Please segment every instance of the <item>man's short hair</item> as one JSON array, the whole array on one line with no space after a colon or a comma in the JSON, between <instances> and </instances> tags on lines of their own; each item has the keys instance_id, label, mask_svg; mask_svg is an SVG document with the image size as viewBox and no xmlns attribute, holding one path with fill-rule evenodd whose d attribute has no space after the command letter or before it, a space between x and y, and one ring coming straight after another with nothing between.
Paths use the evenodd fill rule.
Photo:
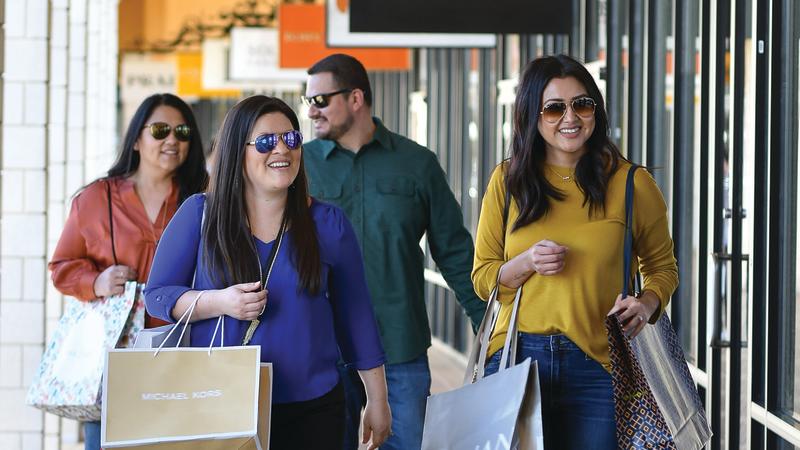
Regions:
<instances>
[{"instance_id":1,"label":"man's short hair","mask_svg":"<svg viewBox=\"0 0 800 450\"><path fill-rule=\"evenodd\" d=\"M364 95L364 101L368 106L372 106L372 94L369 79L365 68L357 59L349 55L343 54L333 54L322 59L309 68L307 72L310 76L321 73L331 73L336 84L339 89L359 89L363 91Z\"/></svg>"}]
</instances>

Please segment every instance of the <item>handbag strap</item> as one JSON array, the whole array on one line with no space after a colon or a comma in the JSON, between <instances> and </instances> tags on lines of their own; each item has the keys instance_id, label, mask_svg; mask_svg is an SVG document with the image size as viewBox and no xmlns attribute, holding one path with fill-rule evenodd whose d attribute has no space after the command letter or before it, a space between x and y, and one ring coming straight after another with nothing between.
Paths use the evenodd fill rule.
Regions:
<instances>
[{"instance_id":1,"label":"handbag strap","mask_svg":"<svg viewBox=\"0 0 800 450\"><path fill-rule=\"evenodd\" d=\"M112 254L114 265L118 265L117 254L116 256L115 247L114 228L113 224L112 203L112 197L110 183L108 177L105 181L107 193L108 201L108 211L110 231L111 244Z\"/></svg>"},{"instance_id":2,"label":"handbag strap","mask_svg":"<svg viewBox=\"0 0 800 450\"><path fill-rule=\"evenodd\" d=\"M629 295L631 271L632 257L633 231L632 233L633 211L634 187L634 179L635 171L642 166L633 164L628 172L626 181L625 202L625 228L624 245L623 260L622 295L623 299Z\"/></svg>"},{"instance_id":3,"label":"handbag strap","mask_svg":"<svg viewBox=\"0 0 800 450\"><path fill-rule=\"evenodd\" d=\"M500 275L501 271L498 271L495 286L490 294L486 310L474 340L463 382L465 384L473 383L483 378L490 338L496 324L499 314L500 305L497 299L499 293ZM500 371L516 364L517 328L516 320L521 294L521 286L516 293L512 314L501 359ZM508 218L511 198L510 191L506 189L503 212L503 240L505 244L505 234L508 224Z\"/></svg>"}]
</instances>

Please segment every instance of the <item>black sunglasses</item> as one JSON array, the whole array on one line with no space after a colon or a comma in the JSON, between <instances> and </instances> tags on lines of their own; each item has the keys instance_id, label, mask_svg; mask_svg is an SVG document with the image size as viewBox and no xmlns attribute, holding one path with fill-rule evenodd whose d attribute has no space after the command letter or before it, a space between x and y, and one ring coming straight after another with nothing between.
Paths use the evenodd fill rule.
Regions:
<instances>
[{"instance_id":1,"label":"black sunglasses","mask_svg":"<svg viewBox=\"0 0 800 450\"><path fill-rule=\"evenodd\" d=\"M162 122L156 122L142 127L148 129L152 137L157 140L163 140L168 136L173 129L169 124ZM186 124L176 125L174 129L174 136L180 141L189 141L191 136L191 127Z\"/></svg>"},{"instance_id":2,"label":"black sunglasses","mask_svg":"<svg viewBox=\"0 0 800 450\"><path fill-rule=\"evenodd\" d=\"M566 102L554 102L548 104L542 109L541 114L542 118L547 122L552 123L556 123L564 117L568 107ZM588 97L583 97L572 100L570 106L575 114L583 118L588 118L594 115L596 104L592 98Z\"/></svg>"},{"instance_id":3,"label":"black sunglasses","mask_svg":"<svg viewBox=\"0 0 800 450\"><path fill-rule=\"evenodd\" d=\"M254 145L256 149L259 153L265 154L275 149L278 144L279 139L283 141L286 146L291 150L297 149L302 145L303 137L301 132L296 130L291 130L283 133L268 133L257 136L253 141L247 142L247 145Z\"/></svg>"},{"instance_id":4,"label":"black sunglasses","mask_svg":"<svg viewBox=\"0 0 800 450\"><path fill-rule=\"evenodd\" d=\"M321 94L317 94L309 97L303 96L302 97L303 102L308 106L314 106L321 109L329 106L330 98L334 96L339 94L352 92L355 89L350 88L346 89L341 89L333 92Z\"/></svg>"}]
</instances>

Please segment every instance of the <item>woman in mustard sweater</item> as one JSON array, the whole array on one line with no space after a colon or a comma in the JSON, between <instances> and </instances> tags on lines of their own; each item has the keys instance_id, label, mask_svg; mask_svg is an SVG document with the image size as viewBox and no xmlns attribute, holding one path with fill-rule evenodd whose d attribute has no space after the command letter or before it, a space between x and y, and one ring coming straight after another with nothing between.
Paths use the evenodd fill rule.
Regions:
<instances>
[{"instance_id":1,"label":"woman in mustard sweater","mask_svg":"<svg viewBox=\"0 0 800 450\"><path fill-rule=\"evenodd\" d=\"M608 123L602 95L589 72L576 60L563 55L538 58L528 65L519 83L514 112L511 157L494 170L484 198L476 237L475 262L472 277L477 295L486 300L499 279L500 316L491 340L486 374L496 373L516 290L522 288L519 316L518 361L530 357L538 362L542 399L545 448L554 449L617 449L607 337L604 322L607 315L617 313L629 337L635 337L647 323L656 321L679 282L665 203L653 178L644 169L636 172L633 225L634 251L644 280L641 296L622 298L618 273L622 271L625 178L631 165L608 138ZM505 230L503 215L507 191L510 196Z\"/></svg>"}]
</instances>

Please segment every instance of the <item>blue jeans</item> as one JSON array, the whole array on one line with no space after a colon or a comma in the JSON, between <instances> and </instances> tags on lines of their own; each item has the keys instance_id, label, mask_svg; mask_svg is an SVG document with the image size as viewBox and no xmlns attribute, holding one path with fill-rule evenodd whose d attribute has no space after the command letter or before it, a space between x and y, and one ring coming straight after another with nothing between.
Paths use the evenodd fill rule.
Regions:
<instances>
[{"instance_id":1,"label":"blue jeans","mask_svg":"<svg viewBox=\"0 0 800 450\"><path fill-rule=\"evenodd\" d=\"M589 357L564 335L547 336L519 333L517 360L522 361L528 357L537 362L542 401L542 409L545 449L613 450L617 448L614 402L611 376L600 364ZM486 375L497 373L502 351L498 349L488 361L485 371Z\"/></svg>"},{"instance_id":2,"label":"blue jeans","mask_svg":"<svg viewBox=\"0 0 800 450\"><path fill-rule=\"evenodd\" d=\"M85 450L100 450L101 438L101 422L97 421L98 422L85 422L83 423L85 447Z\"/></svg>"},{"instance_id":3,"label":"blue jeans","mask_svg":"<svg viewBox=\"0 0 800 450\"><path fill-rule=\"evenodd\" d=\"M421 447L423 426L427 399L430 394L431 377L426 353L415 359L404 363L385 365L389 403L392 415L392 427L393 435L381 446L381 450L415 450ZM358 448L359 437L358 433L361 410L365 404L364 389L355 371L340 367L340 374L345 386L346 417L344 450L354 450Z\"/></svg>"}]
</instances>

